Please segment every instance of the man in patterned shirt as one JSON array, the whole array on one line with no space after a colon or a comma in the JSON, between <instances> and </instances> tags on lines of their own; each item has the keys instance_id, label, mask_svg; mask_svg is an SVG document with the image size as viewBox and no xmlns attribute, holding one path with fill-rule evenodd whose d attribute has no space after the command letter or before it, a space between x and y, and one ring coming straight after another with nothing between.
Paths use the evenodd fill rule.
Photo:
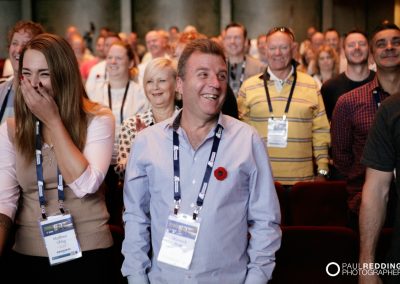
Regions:
<instances>
[{"instance_id":1,"label":"man in patterned shirt","mask_svg":"<svg viewBox=\"0 0 400 284\"><path fill-rule=\"evenodd\" d=\"M370 46L377 68L376 76L372 81L341 96L338 101L333 112L331 128L333 160L336 168L346 177L347 181L349 216L350 225L358 226L358 213L361 200L361 192L365 177L365 166L360 161L369 130L371 127L378 108L383 100L391 94L398 93L398 87L400 67L400 29L394 24L387 23L378 27L372 38Z\"/></svg>"}]
</instances>

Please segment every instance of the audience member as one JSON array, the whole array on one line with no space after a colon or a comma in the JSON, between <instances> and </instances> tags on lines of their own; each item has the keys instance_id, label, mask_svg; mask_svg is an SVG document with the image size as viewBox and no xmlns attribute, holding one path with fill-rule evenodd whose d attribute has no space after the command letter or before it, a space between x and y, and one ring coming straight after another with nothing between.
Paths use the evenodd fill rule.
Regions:
<instances>
[{"instance_id":1,"label":"audience member","mask_svg":"<svg viewBox=\"0 0 400 284\"><path fill-rule=\"evenodd\" d=\"M135 65L137 66L140 64L141 60L146 52L146 50L145 46L139 43L138 40L137 33L132 31L129 35L128 38L128 42L134 52L135 56Z\"/></svg>"},{"instance_id":2,"label":"audience member","mask_svg":"<svg viewBox=\"0 0 400 284\"><path fill-rule=\"evenodd\" d=\"M393 95L399 93L400 87L400 31L396 25L388 24L379 27L372 38L371 43L371 48L377 67L376 76L372 81L345 94L339 98L333 113L331 126L333 162L335 166L347 179L348 201L349 213L353 226L358 224L358 214L361 201L361 194L362 188L365 178L365 166L361 164L361 158L368 134L373 122L376 113L382 101L391 94Z\"/></svg>"},{"instance_id":3,"label":"audience member","mask_svg":"<svg viewBox=\"0 0 400 284\"><path fill-rule=\"evenodd\" d=\"M176 26L172 26L168 29L169 37L169 45L172 46L177 42L180 36L179 28Z\"/></svg>"},{"instance_id":4,"label":"audience member","mask_svg":"<svg viewBox=\"0 0 400 284\"><path fill-rule=\"evenodd\" d=\"M267 59L266 52L267 54L266 38L267 38L265 34L262 34L258 36L257 41L258 58L266 67L267 65Z\"/></svg>"},{"instance_id":5,"label":"audience member","mask_svg":"<svg viewBox=\"0 0 400 284\"><path fill-rule=\"evenodd\" d=\"M143 64L143 73L145 68L145 64L151 60L152 59L160 57L169 57L169 54L168 35L165 31L161 30L152 30L148 32L147 31L145 38L147 52L142 59L141 63Z\"/></svg>"},{"instance_id":6,"label":"audience member","mask_svg":"<svg viewBox=\"0 0 400 284\"><path fill-rule=\"evenodd\" d=\"M207 38L206 36L198 33L190 32L184 32L179 39L175 48L173 55L176 62L178 62L182 52L188 43L195 39L203 39ZM228 85L226 97L221 109L222 113L233 117L238 119L238 110L236 98L232 90ZM182 107L182 102L180 96L176 104L180 107Z\"/></svg>"},{"instance_id":7,"label":"audience member","mask_svg":"<svg viewBox=\"0 0 400 284\"><path fill-rule=\"evenodd\" d=\"M37 35L43 33L44 31L43 27L40 24L29 21L19 21L13 26L9 32L8 37L8 54L11 65L13 71L13 75L9 77L6 81L0 84L0 123L4 122L8 117L14 117L14 99L16 90L17 90L19 78L17 74L19 70L19 61L22 49L26 44L27 42Z\"/></svg>"},{"instance_id":8,"label":"audience member","mask_svg":"<svg viewBox=\"0 0 400 284\"><path fill-rule=\"evenodd\" d=\"M109 216L105 205L103 193L98 190L103 180L110 161L114 128L114 121L110 112L87 99L79 73L78 63L70 46L67 41L56 35L42 34L31 40L22 51L19 63L18 75L21 79L15 100L15 119L9 119L0 127L0 219L0 240L4 240L13 221L17 225L13 250L7 262L8 269L2 270L2 278L11 279L16 283L46 283L62 277L62 283L75 283L79 274L79 282L112 283L112 249L113 241L107 222ZM11 274L15 267L24 267L23 272Z\"/></svg>"},{"instance_id":9,"label":"audience member","mask_svg":"<svg viewBox=\"0 0 400 284\"><path fill-rule=\"evenodd\" d=\"M142 58L142 62L138 66L139 71L139 75L138 80L139 84L143 84L143 77L146 66L149 61L153 59L161 57L170 58L168 40L168 35L165 31L161 30L152 30L147 33L145 37L147 50L148 50L147 54Z\"/></svg>"},{"instance_id":10,"label":"audience member","mask_svg":"<svg viewBox=\"0 0 400 284\"><path fill-rule=\"evenodd\" d=\"M84 76L83 65L84 64L94 59L93 55L89 54L90 53L85 53L86 47L84 40L82 36L78 34L75 34L71 36L70 43L78 62L79 67L81 76L83 80L85 80Z\"/></svg>"},{"instance_id":11,"label":"audience member","mask_svg":"<svg viewBox=\"0 0 400 284\"><path fill-rule=\"evenodd\" d=\"M310 47L315 55L316 55L319 49L324 43L324 34L320 32L315 32L311 38L311 40ZM315 68L316 63L317 65L316 58L313 58L315 59L309 62L307 73L310 75L312 75Z\"/></svg>"},{"instance_id":12,"label":"audience member","mask_svg":"<svg viewBox=\"0 0 400 284\"><path fill-rule=\"evenodd\" d=\"M129 283L153 283L157 282L180 283L187 282L190 274L190 281L198 283L267 283L271 277L275 262L275 252L279 249L281 239L279 207L267 154L260 138L252 128L235 119L220 113L227 86L227 69L223 51L219 45L209 39L196 39L187 45L180 58L178 66L177 90L183 95L183 110L172 118L141 131L135 139L127 166L124 186L125 220L125 237L122 250L125 257L122 269L123 275L127 276Z\"/></svg>"},{"instance_id":13,"label":"audience member","mask_svg":"<svg viewBox=\"0 0 400 284\"><path fill-rule=\"evenodd\" d=\"M258 60L246 54L245 48L246 44L247 36L247 32L246 28L242 25L237 23L231 23L226 26L225 31L225 35L223 40L224 48L228 62L228 83L236 97L240 87L245 80L250 77L264 71L266 66L264 65Z\"/></svg>"},{"instance_id":14,"label":"audience member","mask_svg":"<svg viewBox=\"0 0 400 284\"><path fill-rule=\"evenodd\" d=\"M107 81L96 84L93 92L88 94L89 98L94 101L100 103L109 107L114 115L115 119L115 137L110 169L106 179L106 183L111 190L117 184L117 178L114 171L114 167L117 163L118 147L118 136L122 122L126 119L148 108L148 103L142 89L133 79L131 75L131 70L134 66L134 59L132 50L129 44L121 42L114 42L111 46L107 55L106 62L106 68L109 77Z\"/></svg>"},{"instance_id":15,"label":"audience member","mask_svg":"<svg viewBox=\"0 0 400 284\"><path fill-rule=\"evenodd\" d=\"M325 44L331 46L336 52L338 56L339 69L338 70L339 72L343 72L346 70L347 66L347 61L341 45L340 42L340 37L339 33L336 29L332 28L328 28L324 33Z\"/></svg>"},{"instance_id":16,"label":"audience member","mask_svg":"<svg viewBox=\"0 0 400 284\"><path fill-rule=\"evenodd\" d=\"M321 92L323 98L328 119L331 120L332 114L337 101L340 96L348 92L373 80L376 73L368 68L368 62L369 50L368 39L365 33L359 30L353 30L346 34L343 43L344 47L343 48L348 64L346 70L339 75L326 82L322 85Z\"/></svg>"},{"instance_id":17,"label":"audience member","mask_svg":"<svg viewBox=\"0 0 400 284\"><path fill-rule=\"evenodd\" d=\"M326 45L322 45L317 52L315 57L316 63L314 67L313 74L314 79L317 83L318 89L321 89L322 84L333 77L337 76L339 69L339 63L338 56L335 50L330 46Z\"/></svg>"},{"instance_id":18,"label":"audience member","mask_svg":"<svg viewBox=\"0 0 400 284\"><path fill-rule=\"evenodd\" d=\"M104 46L105 38L101 36L98 36L96 40L95 51L95 57L92 59L82 63L80 67L81 75L84 83L85 83L89 75L91 68L101 61L105 59L104 48Z\"/></svg>"},{"instance_id":19,"label":"audience member","mask_svg":"<svg viewBox=\"0 0 400 284\"><path fill-rule=\"evenodd\" d=\"M87 79L85 84L86 92L89 94L93 94L96 85L103 83L107 80L106 60L104 59L93 66L89 72L89 75ZM104 54L107 55L109 50L109 49L114 42L120 41L118 34L113 32L109 32L105 38L104 43Z\"/></svg>"},{"instance_id":20,"label":"audience member","mask_svg":"<svg viewBox=\"0 0 400 284\"><path fill-rule=\"evenodd\" d=\"M384 101L379 109L367 140L363 155L362 162L367 166L365 183L363 187L360 212L360 257L359 262L361 267L368 266L359 275L359 284L380 283L399 283L399 275L395 273L396 269L389 268L381 270L387 273L378 275L371 269L367 271L376 262L384 263L390 265L395 265L400 262L398 241L399 235L399 223L397 214L392 234L389 248L384 259L380 259L376 255L382 228L389 215L390 202L394 202L399 208L399 184L400 180L399 176L392 173L396 172L400 172L400 163L399 158L400 146L400 115L399 111L400 107L400 96L397 94ZM393 182L395 178L396 188L396 194L391 194ZM380 275L383 278L384 282L380 279Z\"/></svg>"},{"instance_id":21,"label":"audience member","mask_svg":"<svg viewBox=\"0 0 400 284\"><path fill-rule=\"evenodd\" d=\"M317 165L318 176L322 179L328 175L328 146L330 142L329 125L324 109L324 105L315 82L312 77L304 73L296 71L296 66L292 58L292 47L294 36L290 29L283 27L270 29L267 35L267 47L268 69L260 76L254 76L244 82L238 96L239 116L246 122L255 127L262 138L268 151L275 180L285 185L290 186L299 181L312 181L314 177L314 170L313 157Z\"/></svg>"},{"instance_id":22,"label":"audience member","mask_svg":"<svg viewBox=\"0 0 400 284\"><path fill-rule=\"evenodd\" d=\"M311 39L315 32L316 34L317 30L314 26L311 26L307 28L307 35L306 39L301 42L299 49L300 54L303 55L308 48L309 50L311 43Z\"/></svg>"},{"instance_id":23,"label":"audience member","mask_svg":"<svg viewBox=\"0 0 400 284\"><path fill-rule=\"evenodd\" d=\"M312 75L311 65L310 65L315 59L315 54L312 48L310 47L305 50L301 57L300 63L297 67L297 70L301 72L306 73L310 72L310 75Z\"/></svg>"},{"instance_id":24,"label":"audience member","mask_svg":"<svg viewBox=\"0 0 400 284\"><path fill-rule=\"evenodd\" d=\"M143 87L147 98L150 103L150 107L145 111L140 113L125 120L122 124L119 135L119 143L117 160L117 164L115 168L116 173L119 175L120 180L124 180L126 164L131 150L131 145L138 132L144 128L165 120L173 115L178 109L175 105L176 95L175 95L177 71L174 62L169 59L163 58L156 58L149 62L144 73L144 85Z\"/></svg>"},{"instance_id":25,"label":"audience member","mask_svg":"<svg viewBox=\"0 0 400 284\"><path fill-rule=\"evenodd\" d=\"M310 46L314 52L315 54L319 49L324 43L324 37L323 33L317 31L312 35L310 43Z\"/></svg>"}]
</instances>

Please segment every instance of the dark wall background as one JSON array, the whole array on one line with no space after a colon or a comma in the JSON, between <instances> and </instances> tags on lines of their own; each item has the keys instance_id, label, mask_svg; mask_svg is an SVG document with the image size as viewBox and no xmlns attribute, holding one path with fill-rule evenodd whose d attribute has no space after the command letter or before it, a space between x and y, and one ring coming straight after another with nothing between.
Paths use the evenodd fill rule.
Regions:
<instances>
[{"instance_id":1,"label":"dark wall background","mask_svg":"<svg viewBox=\"0 0 400 284\"><path fill-rule=\"evenodd\" d=\"M175 25L182 29L188 24L196 26L200 32L210 36L217 35L221 28L221 15L230 15L233 20L243 23L247 27L250 38L255 38L258 34L266 32L270 27L283 25L293 27L299 41L304 39L307 27L313 25L322 29L322 4L324 0L252 0L246 1L234 0L129 0L131 5L132 27L142 38L148 30L156 28L168 29L171 25ZM34 20L43 24L49 32L63 35L67 26L71 24L76 25L83 34L89 30L90 22L94 23L97 29L96 35L101 26L107 26L116 31L121 30L121 2L126 0L6 0L0 0L0 57L7 57L7 32L16 22L28 14ZM393 22L395 0L332 0L332 25L342 34L356 26L370 33L376 25L385 18ZM221 1L230 3L230 11L221 11Z\"/></svg>"},{"instance_id":2,"label":"dark wall background","mask_svg":"<svg viewBox=\"0 0 400 284\"><path fill-rule=\"evenodd\" d=\"M139 37L143 37L148 30L158 28L167 29L172 26L178 26L182 31L186 25L193 25L197 27L198 31L207 35L215 35L219 34L220 16L220 0L155 0L132 0L133 29L138 32Z\"/></svg>"}]
</instances>

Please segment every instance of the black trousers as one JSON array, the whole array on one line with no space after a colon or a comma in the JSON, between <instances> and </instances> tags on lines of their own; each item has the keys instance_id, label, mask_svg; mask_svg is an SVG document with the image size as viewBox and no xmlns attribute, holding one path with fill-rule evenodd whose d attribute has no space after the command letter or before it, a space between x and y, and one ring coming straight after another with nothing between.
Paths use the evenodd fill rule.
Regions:
<instances>
[{"instance_id":1,"label":"black trousers","mask_svg":"<svg viewBox=\"0 0 400 284\"><path fill-rule=\"evenodd\" d=\"M13 251L8 255L3 268L7 268L2 273L1 279L8 279L13 280L9 283L69 283L73 284L78 283L99 283L103 284L114 283L119 283L121 276L120 267L116 267L113 257L113 248L101 249L82 252L82 257L71 261L52 266L50 266L49 261L47 257L39 257L19 254Z\"/></svg>"}]
</instances>

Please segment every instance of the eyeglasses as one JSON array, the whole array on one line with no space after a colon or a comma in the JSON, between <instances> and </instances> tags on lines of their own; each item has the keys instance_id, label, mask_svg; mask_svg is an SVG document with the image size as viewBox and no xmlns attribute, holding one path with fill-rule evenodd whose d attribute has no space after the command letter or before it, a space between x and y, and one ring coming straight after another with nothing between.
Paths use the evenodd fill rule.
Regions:
<instances>
[{"instance_id":1,"label":"eyeglasses","mask_svg":"<svg viewBox=\"0 0 400 284\"><path fill-rule=\"evenodd\" d=\"M267 37L277 32L280 32L288 34L292 39L294 42L295 38L293 31L289 28L285 27L275 27L271 29L267 32Z\"/></svg>"}]
</instances>

